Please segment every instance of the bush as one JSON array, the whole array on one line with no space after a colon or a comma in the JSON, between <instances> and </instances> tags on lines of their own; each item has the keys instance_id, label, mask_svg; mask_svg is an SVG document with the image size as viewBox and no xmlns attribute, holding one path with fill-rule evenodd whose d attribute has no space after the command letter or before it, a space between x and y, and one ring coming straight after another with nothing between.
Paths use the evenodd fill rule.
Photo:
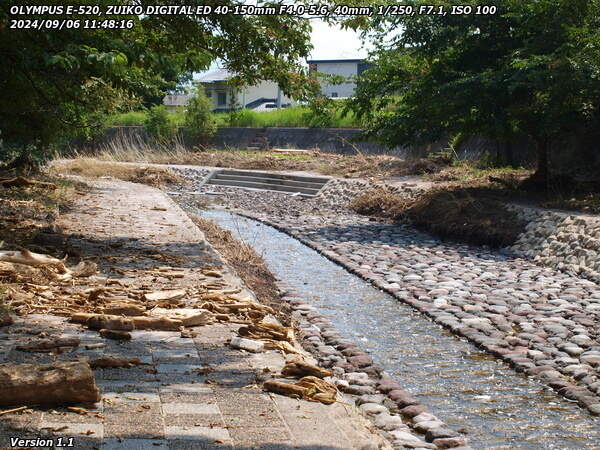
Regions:
<instances>
[{"instance_id":1,"label":"bush","mask_svg":"<svg viewBox=\"0 0 600 450\"><path fill-rule=\"evenodd\" d=\"M213 105L212 101L207 98L202 87L198 86L194 95L189 101L185 113L185 118L186 134L200 145L205 145L209 140L217 132L217 125L214 117L212 113Z\"/></svg>"},{"instance_id":2,"label":"bush","mask_svg":"<svg viewBox=\"0 0 600 450\"><path fill-rule=\"evenodd\" d=\"M174 139L177 131L176 125L170 119L168 111L164 105L158 105L149 109L144 123L144 127L149 136L158 143L168 143Z\"/></svg>"},{"instance_id":3,"label":"bush","mask_svg":"<svg viewBox=\"0 0 600 450\"><path fill-rule=\"evenodd\" d=\"M306 113L304 119L310 128L325 128L332 127L336 110L336 106L333 100L323 96L312 98L309 103L310 111Z\"/></svg>"}]
</instances>

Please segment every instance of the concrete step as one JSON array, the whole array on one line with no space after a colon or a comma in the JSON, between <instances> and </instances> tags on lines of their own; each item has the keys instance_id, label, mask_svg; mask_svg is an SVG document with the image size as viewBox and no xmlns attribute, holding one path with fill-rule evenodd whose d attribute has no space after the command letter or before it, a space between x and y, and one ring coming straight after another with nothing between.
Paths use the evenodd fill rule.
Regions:
<instances>
[{"instance_id":1,"label":"concrete step","mask_svg":"<svg viewBox=\"0 0 600 450\"><path fill-rule=\"evenodd\" d=\"M298 192L312 197L318 193L319 189L303 188L296 188L288 186L273 184L262 183L247 181L209 180L206 184L225 186L256 189L261 190L267 190L291 193L296 193Z\"/></svg>"},{"instance_id":2,"label":"concrete step","mask_svg":"<svg viewBox=\"0 0 600 450\"><path fill-rule=\"evenodd\" d=\"M290 193L299 193L304 196L309 197L316 195L328 180L328 178L316 177L310 177L264 172L245 171L229 169L225 169L214 172L206 184L236 187L242 188L274 191Z\"/></svg>"},{"instance_id":3,"label":"concrete step","mask_svg":"<svg viewBox=\"0 0 600 450\"><path fill-rule=\"evenodd\" d=\"M223 169L216 173L223 175L236 175L256 177L299 181L320 183L324 184L330 179L325 177L292 175L286 174L266 172L254 171L249 171L233 169Z\"/></svg>"},{"instance_id":4,"label":"concrete step","mask_svg":"<svg viewBox=\"0 0 600 450\"><path fill-rule=\"evenodd\" d=\"M300 181L275 178L260 177L236 175L220 174L216 174L211 181L221 180L228 181L241 181L239 182L248 181L257 183L281 185L304 188L319 189L323 186L323 182Z\"/></svg>"}]
</instances>

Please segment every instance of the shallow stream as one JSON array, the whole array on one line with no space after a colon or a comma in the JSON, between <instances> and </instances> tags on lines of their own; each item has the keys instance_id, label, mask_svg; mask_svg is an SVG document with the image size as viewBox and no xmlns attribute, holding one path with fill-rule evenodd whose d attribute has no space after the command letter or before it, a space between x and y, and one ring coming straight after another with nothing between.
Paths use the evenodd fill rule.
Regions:
<instances>
[{"instance_id":1,"label":"shallow stream","mask_svg":"<svg viewBox=\"0 0 600 450\"><path fill-rule=\"evenodd\" d=\"M516 372L508 366L453 335L410 307L370 285L291 237L261 223L220 210L198 211L202 216L231 231L262 254L272 272L293 287L304 300L317 308L335 324L340 333L370 352L378 363L452 428L466 432L473 448L533 449L600 448L600 421L575 404L557 395L550 389Z\"/></svg>"}]
</instances>

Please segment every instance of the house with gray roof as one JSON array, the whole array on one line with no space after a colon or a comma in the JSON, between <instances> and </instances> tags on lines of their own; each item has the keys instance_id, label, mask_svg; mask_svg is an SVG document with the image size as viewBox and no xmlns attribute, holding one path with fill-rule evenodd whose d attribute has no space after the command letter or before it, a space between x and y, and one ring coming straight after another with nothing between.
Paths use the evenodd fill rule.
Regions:
<instances>
[{"instance_id":1,"label":"house with gray roof","mask_svg":"<svg viewBox=\"0 0 600 450\"><path fill-rule=\"evenodd\" d=\"M294 105L296 103L281 91L276 83L272 81L262 80L253 85L249 85L238 87L230 85L228 81L233 77L232 73L226 69L216 69L203 75L194 82L203 86L206 96L212 100L214 105L214 111L219 112L228 111L236 109L245 109L262 110L276 107L279 96L282 107Z\"/></svg>"}]
</instances>

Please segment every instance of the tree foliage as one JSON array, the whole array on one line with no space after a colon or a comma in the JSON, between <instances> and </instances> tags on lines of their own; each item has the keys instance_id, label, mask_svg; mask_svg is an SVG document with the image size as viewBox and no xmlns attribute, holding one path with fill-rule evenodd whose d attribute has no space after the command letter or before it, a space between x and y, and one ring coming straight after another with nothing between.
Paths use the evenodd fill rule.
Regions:
<instances>
[{"instance_id":1,"label":"tree foliage","mask_svg":"<svg viewBox=\"0 0 600 450\"><path fill-rule=\"evenodd\" d=\"M0 87L3 97L0 103L0 137L6 146L23 147L33 142L44 148L66 135L91 133L102 114L125 109L161 98L164 93L189 80L192 73L206 68L218 57L243 81L251 82L261 78L276 80L287 93L301 95L306 89L299 60L310 51L308 22L298 17L285 15L269 16L202 15L99 16L52 16L53 19L128 19L133 21L133 29L85 28L55 30L10 29L10 19L24 18L10 15L11 6L28 6L40 4L35 0L3 0L0 4ZM234 5L236 0L193 0L185 1L143 0L137 3L126 0L83 0L75 3L82 5L98 5L104 10L107 5L141 4L146 5ZM47 0L43 5L65 5L62 0ZM27 20L49 18L28 16Z\"/></svg>"},{"instance_id":2,"label":"tree foliage","mask_svg":"<svg viewBox=\"0 0 600 450\"><path fill-rule=\"evenodd\" d=\"M163 144L171 142L175 137L177 131L177 127L170 117L166 107L163 105L155 105L148 110L146 119L144 122L144 128L146 132L155 142Z\"/></svg>"},{"instance_id":3,"label":"tree foliage","mask_svg":"<svg viewBox=\"0 0 600 450\"><path fill-rule=\"evenodd\" d=\"M432 1L411 0L403 3L416 7L426 4L445 5L448 11L453 4L494 5L498 11L496 15L427 15L376 17L366 26L366 33L378 44L372 55L373 67L365 73L352 108L370 120L369 133L390 145L424 143L457 133L486 136L498 140L509 140L516 135L527 136L534 142L538 151L538 172L545 177L549 142L560 137L587 127L600 126L600 0L508 0Z\"/></svg>"},{"instance_id":4,"label":"tree foliage","mask_svg":"<svg viewBox=\"0 0 600 450\"><path fill-rule=\"evenodd\" d=\"M217 131L217 125L214 117L212 113L213 105L212 100L206 97L203 87L200 84L196 89L193 95L186 106L185 115L186 134L200 145L204 145Z\"/></svg>"}]
</instances>

